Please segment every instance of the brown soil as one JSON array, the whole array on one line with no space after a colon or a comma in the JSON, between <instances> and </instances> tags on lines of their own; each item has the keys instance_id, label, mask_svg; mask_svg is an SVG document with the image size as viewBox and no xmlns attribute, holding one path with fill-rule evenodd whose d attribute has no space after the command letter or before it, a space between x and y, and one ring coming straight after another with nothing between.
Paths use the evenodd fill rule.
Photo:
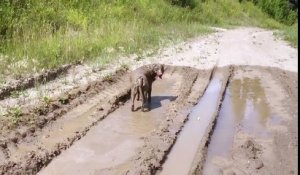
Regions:
<instances>
[{"instance_id":1,"label":"brown soil","mask_svg":"<svg viewBox=\"0 0 300 175\"><path fill-rule=\"evenodd\" d=\"M96 70L84 65L76 65L57 73L48 73L47 81L37 89L35 82L43 81L44 74L39 78L13 84L0 91L0 159L0 174L50 174L54 168L56 174L159 174L176 144L177 139L189 120L189 115L206 91L213 77L218 76L222 82L222 87L219 93L218 105L200 143L190 166L189 174L297 174L298 150L298 77L295 57L296 51L280 41L274 40L272 32L254 28L243 28L220 32L203 39L196 39L178 46L163 50L160 56L135 62L128 58L129 71L118 62L118 66L107 67L107 70ZM148 63L158 62L168 64L165 79L155 82L155 90L158 95L153 97L154 105L149 113L129 113L130 99L129 69ZM231 109L232 122L227 127L224 110ZM21 89L26 95L12 96L14 91ZM214 173L208 173L208 167L212 167ZM230 130L223 133L222 127ZM253 44L254 40L262 44ZM219 155L218 151L225 153Z\"/></svg>"},{"instance_id":2,"label":"brown soil","mask_svg":"<svg viewBox=\"0 0 300 175\"><path fill-rule=\"evenodd\" d=\"M202 139L190 170L190 174L201 174L206 161L207 150L210 146L210 141L213 135L219 112L222 108L225 90L232 87L236 80L247 80L256 79L260 76L259 80L264 93L264 99L272 113L280 117L280 124L268 124L265 129L271 136L266 140L254 134L245 132L240 124L236 124L229 158L215 158L213 163L218 166L223 173L265 174L272 173L289 174L297 173L297 159L296 155L297 149L297 93L297 75L291 72L283 71L276 68L248 67L240 66L238 67L227 67L208 70L199 70L187 67L168 67L166 76L176 78L177 82L173 88L177 98L164 107L164 113L159 115L163 118L154 130L144 133L140 139L143 144L137 147L136 154L129 155L129 159L115 167L101 170L95 170L95 174L123 174L154 174L159 172L174 144L178 135L188 119L188 115L203 94L212 77L218 76L222 81L222 89L219 96L219 106L215 111L214 117L208 127L207 132ZM129 97L128 73L124 70L119 70L111 78L82 87L69 92L66 105L61 103L54 109L49 107L46 113L39 113L29 110L28 116L35 115L36 123L46 121L28 128L26 121L21 121L16 128L10 128L8 133L5 127L1 135L1 174L35 174L50 163L53 159L71 146L78 140L85 136L91 128L99 123L126 101ZM51 103L60 103L59 98ZM276 97L271 95L275 93Z\"/></svg>"},{"instance_id":3,"label":"brown soil","mask_svg":"<svg viewBox=\"0 0 300 175\"><path fill-rule=\"evenodd\" d=\"M236 82L244 82L248 81L252 84L247 84L244 88L248 87L250 91L245 91L245 95L254 96L254 101L256 97L257 106L260 114L264 123L260 125L264 128L249 128L248 123L242 123L248 120L243 117L254 117L254 114L244 111L245 107L245 102L241 101L236 102L240 106L236 109L242 113L238 114L241 118L232 125L233 129L233 134L231 135L233 142L228 151L226 156L218 155L211 156L205 165L207 150L214 146L214 142L210 144L210 140L207 140L207 145L204 147L199 147L199 151L204 151L204 156L197 156L194 162L194 169L191 170L190 174L281 174L298 174L297 163L297 150L298 145L297 140L298 106L297 102L298 98L297 85L297 74L292 72L284 71L274 68L252 67L241 66L235 68L235 72L229 85L229 91L234 88ZM208 163L215 167L214 173L210 171L203 171ZM259 80L257 86L253 81ZM234 97L234 91L230 94ZM223 150L216 147L215 150ZM226 135L223 131L223 137ZM209 152L208 150L208 154L215 154ZM251 86L254 88L251 91ZM218 120L216 122L218 126Z\"/></svg>"},{"instance_id":4,"label":"brown soil","mask_svg":"<svg viewBox=\"0 0 300 175\"><path fill-rule=\"evenodd\" d=\"M16 81L9 81L7 84L1 85L0 94L0 100L2 100L6 97L10 95L14 91L18 91L33 87L37 84L45 83L54 79L58 77L57 76L61 75L67 72L68 69L71 68L72 65L68 64L69 65L64 65L58 68L53 70L49 70L34 76L23 77L15 80Z\"/></svg>"}]
</instances>

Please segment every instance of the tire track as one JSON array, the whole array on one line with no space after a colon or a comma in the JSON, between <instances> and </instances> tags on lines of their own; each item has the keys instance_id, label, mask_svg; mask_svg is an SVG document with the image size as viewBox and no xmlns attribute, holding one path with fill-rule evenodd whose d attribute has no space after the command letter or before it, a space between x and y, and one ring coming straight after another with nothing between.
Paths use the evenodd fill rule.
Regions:
<instances>
[{"instance_id":1,"label":"tire track","mask_svg":"<svg viewBox=\"0 0 300 175\"><path fill-rule=\"evenodd\" d=\"M182 93L178 96L177 100L172 103L166 112L165 117L166 115L167 120L160 125L159 129L153 132L148 136L144 138L144 145L138 152L132 160L134 164L126 173L127 175L146 174L154 174L161 168L164 161L167 155L174 144L176 140L178 134L187 120L187 117L193 105L199 98L204 92L205 87L207 86L210 80L211 70L205 72L199 71L195 69L190 69L190 70L182 72L183 77L189 77L189 79L184 79L185 81L179 89ZM198 89L196 94L194 91L194 97L189 98L192 89ZM193 86L198 86L198 88L193 88ZM199 81L196 79L202 79Z\"/></svg>"},{"instance_id":2,"label":"tire track","mask_svg":"<svg viewBox=\"0 0 300 175\"><path fill-rule=\"evenodd\" d=\"M190 175L195 175L202 174L203 164L204 166L206 156L207 154L207 149L211 139L214 129L216 125L217 120L225 95L227 88L232 78L234 72L234 68L233 66L229 66L228 68L226 77L224 77L223 85L222 89L220 93L221 93L219 97L217 108L215 113L214 113L209 125L206 130L206 133L202 139L201 143L199 145L198 150L193 161L192 166L189 172Z\"/></svg>"},{"instance_id":3,"label":"tire track","mask_svg":"<svg viewBox=\"0 0 300 175\"><path fill-rule=\"evenodd\" d=\"M68 65L64 65L58 68L53 70L49 70L36 76L18 80L12 85L9 84L4 87L0 89L0 100L2 100L6 98L8 96L10 96L13 91L18 91L27 89L32 87L40 83L45 83L52 80L56 79L59 75L65 74L73 65L71 64L66 64Z\"/></svg>"}]
</instances>

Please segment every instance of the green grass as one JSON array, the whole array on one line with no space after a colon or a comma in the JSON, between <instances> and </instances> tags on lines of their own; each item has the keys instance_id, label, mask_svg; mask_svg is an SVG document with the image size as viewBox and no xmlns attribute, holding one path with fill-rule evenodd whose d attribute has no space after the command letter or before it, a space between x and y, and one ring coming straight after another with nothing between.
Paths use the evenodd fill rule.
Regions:
<instances>
[{"instance_id":1,"label":"green grass","mask_svg":"<svg viewBox=\"0 0 300 175\"><path fill-rule=\"evenodd\" d=\"M298 48L298 22L296 23L291 26L284 26L278 34L281 37L286 40L290 42L293 47Z\"/></svg>"},{"instance_id":2,"label":"green grass","mask_svg":"<svg viewBox=\"0 0 300 175\"><path fill-rule=\"evenodd\" d=\"M14 108L10 108L8 111L8 114L7 114L10 118L13 124L17 124L20 120L22 115L23 115L22 111L20 107L12 107Z\"/></svg>"},{"instance_id":3,"label":"green grass","mask_svg":"<svg viewBox=\"0 0 300 175\"><path fill-rule=\"evenodd\" d=\"M244 2L240 3L236 0L220 0L216 2L212 0L208 0L204 2L196 1L193 9L187 7L185 8L173 5L163 0L136 0L128 1L124 0L106 1L85 1L30 0L26 1L17 1L12 6L5 3L0 4L0 33L6 33L0 36L0 78L9 75L13 75L17 76L40 71L45 69L54 68L66 63L71 63L80 60L96 64L101 66L122 55L126 55L134 53L141 54L146 50L156 50L163 46L181 41L188 38L209 33L212 30L207 26L216 26L229 28L233 26L255 26L273 29L281 29L286 27L284 25L272 19L261 10L250 2ZM289 35L288 28L286 28L285 37L289 40Z\"/></svg>"}]
</instances>

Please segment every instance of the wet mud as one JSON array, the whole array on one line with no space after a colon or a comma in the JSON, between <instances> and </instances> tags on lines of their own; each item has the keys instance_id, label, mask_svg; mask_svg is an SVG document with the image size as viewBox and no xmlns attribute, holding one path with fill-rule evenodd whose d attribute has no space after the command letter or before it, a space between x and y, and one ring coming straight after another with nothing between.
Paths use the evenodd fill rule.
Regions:
<instances>
[{"instance_id":1,"label":"wet mud","mask_svg":"<svg viewBox=\"0 0 300 175\"><path fill-rule=\"evenodd\" d=\"M241 80L233 80L226 92L224 100L217 121L216 126L209 145L206 160L204 167L203 174L220 174L224 173L214 164L214 159L221 157L230 157L231 148L233 147L233 142L235 131L235 129L239 129L240 131L255 135L256 137L263 138L270 138L271 134L266 128L266 123L269 122L272 124L280 124L281 121L279 117L271 116L271 112L266 100L265 92L261 85L259 78L249 79L251 78L246 78Z\"/></svg>"},{"instance_id":2,"label":"wet mud","mask_svg":"<svg viewBox=\"0 0 300 175\"><path fill-rule=\"evenodd\" d=\"M88 134L56 159L55 159L44 169L39 174L89 174L98 173L111 170L114 175L117 172L121 173L123 164L130 164L129 160L136 150L136 149L142 145L142 141L140 138L155 129L164 120L163 113L168 103L176 99L176 94L174 91L175 83L181 79L177 74L163 76L163 80L158 80L153 84L152 103L149 112L140 112L142 111L131 112L131 101L126 102L125 104L109 115L109 117L90 130Z\"/></svg>"},{"instance_id":3,"label":"wet mud","mask_svg":"<svg viewBox=\"0 0 300 175\"><path fill-rule=\"evenodd\" d=\"M217 119L210 137L207 141L207 146L199 149L203 151L205 161L198 157L194 163L197 168L193 169L190 174L218 175L223 174L291 174L297 171L296 164L292 163L296 158L295 154L297 150L296 145L292 138L288 142L288 149L282 145L276 144L280 140L288 140L281 136L284 135L289 138L296 137L295 133L287 131L293 127L290 121L296 122L297 118L293 117L293 113L297 113L297 109L291 109L290 103L288 110L282 106L285 98L285 87L280 84L282 80L282 75L291 74L288 72L282 72L279 70L274 74L275 70L271 68L246 67L236 67L234 75L231 80L226 91ZM288 155L283 157L275 150L280 150L284 152ZM283 165L282 161L287 161L291 163L290 165ZM274 167L275 163L279 167ZM273 87L277 87L276 91Z\"/></svg>"},{"instance_id":4,"label":"wet mud","mask_svg":"<svg viewBox=\"0 0 300 175\"><path fill-rule=\"evenodd\" d=\"M297 174L297 143L298 137L296 132L298 111L297 94L297 74L270 67L239 66L217 67L213 69L201 70L189 67L169 66L162 80L156 80L154 84L151 108L150 112L130 111L130 95L129 72L125 70L120 71L105 80L74 89L69 97L66 104L61 104L55 108L48 108L46 112L41 114L28 110L28 116L35 115L35 122L43 121L40 125L36 124L29 126L20 124L17 128L11 128L9 132L3 128L0 137L0 174L115 174L172 174L180 172L180 174L268 174Z\"/></svg>"},{"instance_id":5,"label":"wet mud","mask_svg":"<svg viewBox=\"0 0 300 175\"><path fill-rule=\"evenodd\" d=\"M176 140L176 144L172 148L168 155L160 173L157 173L161 175L176 174L187 174L190 169L195 155L200 142L206 132L206 129L214 114L217 109L219 97L222 86L222 79L216 78L218 77L213 77L204 94L199 102L192 110L188 117L188 120L180 132Z\"/></svg>"}]
</instances>

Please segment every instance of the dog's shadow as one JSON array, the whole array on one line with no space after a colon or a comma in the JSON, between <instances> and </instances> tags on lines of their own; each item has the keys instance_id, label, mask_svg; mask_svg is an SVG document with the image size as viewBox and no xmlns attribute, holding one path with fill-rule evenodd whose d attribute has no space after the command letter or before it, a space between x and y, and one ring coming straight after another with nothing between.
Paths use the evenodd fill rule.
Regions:
<instances>
[{"instance_id":1,"label":"dog's shadow","mask_svg":"<svg viewBox=\"0 0 300 175\"><path fill-rule=\"evenodd\" d=\"M173 101L177 99L177 96L152 96L151 99L151 103L149 105L149 110L152 110L158 108L162 106L162 103L161 102L165 100Z\"/></svg>"},{"instance_id":2,"label":"dog's shadow","mask_svg":"<svg viewBox=\"0 0 300 175\"><path fill-rule=\"evenodd\" d=\"M162 106L161 101L167 100L172 101L176 100L177 98L177 96L152 96L151 98L151 102L152 103L148 104L149 108L147 106L144 112L148 112L154 109L158 108ZM137 107L134 111L136 111L141 110L141 106Z\"/></svg>"}]
</instances>

